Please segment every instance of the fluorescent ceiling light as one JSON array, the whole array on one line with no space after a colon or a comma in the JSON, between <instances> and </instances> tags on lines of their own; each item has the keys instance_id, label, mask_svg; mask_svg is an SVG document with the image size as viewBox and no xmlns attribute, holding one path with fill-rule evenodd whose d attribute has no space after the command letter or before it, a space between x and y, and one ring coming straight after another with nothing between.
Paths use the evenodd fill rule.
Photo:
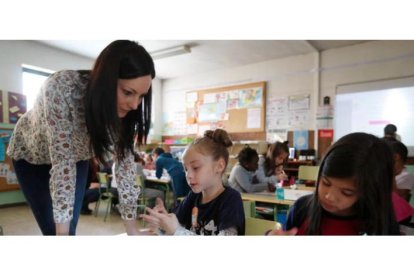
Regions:
<instances>
[{"instance_id":1,"label":"fluorescent ceiling light","mask_svg":"<svg viewBox=\"0 0 414 276\"><path fill-rule=\"evenodd\" d=\"M191 52L191 50L190 46L186 45L182 45L180 46L179 46L163 49L151 52L150 53L153 59L159 59L174 56L189 53Z\"/></svg>"}]
</instances>

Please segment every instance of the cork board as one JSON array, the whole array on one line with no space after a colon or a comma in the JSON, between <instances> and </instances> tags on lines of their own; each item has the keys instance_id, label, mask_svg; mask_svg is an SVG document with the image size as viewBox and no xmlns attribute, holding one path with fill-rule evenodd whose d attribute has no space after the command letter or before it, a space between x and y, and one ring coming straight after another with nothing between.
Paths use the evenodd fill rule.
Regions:
<instances>
[{"instance_id":1,"label":"cork board","mask_svg":"<svg viewBox=\"0 0 414 276\"><path fill-rule=\"evenodd\" d=\"M201 130L207 128L213 129L218 127L224 129L230 133L265 133L266 88L266 82L258 82L241 85L230 86L212 89L189 92L194 102L189 102L187 96L187 124L198 125L199 134L201 134Z\"/></svg>"}]
</instances>

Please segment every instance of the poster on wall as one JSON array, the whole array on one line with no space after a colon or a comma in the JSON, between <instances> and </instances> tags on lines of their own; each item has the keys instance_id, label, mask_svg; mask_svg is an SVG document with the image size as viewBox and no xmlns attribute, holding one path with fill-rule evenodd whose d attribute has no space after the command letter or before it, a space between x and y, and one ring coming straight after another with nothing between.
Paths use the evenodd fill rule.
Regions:
<instances>
[{"instance_id":1,"label":"poster on wall","mask_svg":"<svg viewBox=\"0 0 414 276\"><path fill-rule=\"evenodd\" d=\"M308 135L308 131L294 131L293 134L293 144L295 149L298 150L304 150L308 149L308 140L309 136Z\"/></svg>"},{"instance_id":2,"label":"poster on wall","mask_svg":"<svg viewBox=\"0 0 414 276\"><path fill-rule=\"evenodd\" d=\"M306 94L308 95L301 95L289 96L289 109L290 111L303 110L309 110L310 108L310 94Z\"/></svg>"},{"instance_id":3,"label":"poster on wall","mask_svg":"<svg viewBox=\"0 0 414 276\"><path fill-rule=\"evenodd\" d=\"M268 132L279 129L284 129L288 127L288 101L287 97L273 97L268 100L267 107L266 115L267 127Z\"/></svg>"},{"instance_id":4,"label":"poster on wall","mask_svg":"<svg viewBox=\"0 0 414 276\"><path fill-rule=\"evenodd\" d=\"M262 105L262 96L263 92L261 88L252 88L250 89L241 90L240 92L239 105L239 108L246 108L261 107Z\"/></svg>"},{"instance_id":5,"label":"poster on wall","mask_svg":"<svg viewBox=\"0 0 414 276\"><path fill-rule=\"evenodd\" d=\"M8 92L8 96L9 118L9 123L11 124L15 124L21 116L25 113L27 109L26 104L26 96L22 94L13 92Z\"/></svg>"}]
</instances>

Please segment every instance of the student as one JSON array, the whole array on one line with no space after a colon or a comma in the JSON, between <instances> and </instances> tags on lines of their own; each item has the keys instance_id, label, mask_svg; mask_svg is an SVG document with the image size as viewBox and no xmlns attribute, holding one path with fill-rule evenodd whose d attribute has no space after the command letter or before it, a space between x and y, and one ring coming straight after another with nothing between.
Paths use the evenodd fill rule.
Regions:
<instances>
[{"instance_id":1,"label":"student","mask_svg":"<svg viewBox=\"0 0 414 276\"><path fill-rule=\"evenodd\" d=\"M391 141L400 141L401 139L401 137L396 133L397 131L397 127L393 124L387 124L384 128L384 134L383 139Z\"/></svg>"},{"instance_id":2,"label":"student","mask_svg":"<svg viewBox=\"0 0 414 276\"><path fill-rule=\"evenodd\" d=\"M150 153L145 153L144 158L145 166L144 164L144 169L149 170L154 170L156 169L154 161L152 157L151 151Z\"/></svg>"},{"instance_id":3,"label":"student","mask_svg":"<svg viewBox=\"0 0 414 276\"><path fill-rule=\"evenodd\" d=\"M163 149L158 147L154 149L153 153L153 157L155 161L156 173L156 178L161 178L164 168L170 176L172 181L172 186L175 200L179 197L183 197L187 195L190 190L187 183L184 170L182 163L173 158L170 153L165 153Z\"/></svg>"},{"instance_id":4,"label":"student","mask_svg":"<svg viewBox=\"0 0 414 276\"><path fill-rule=\"evenodd\" d=\"M136 224L136 203L140 190L135 184L135 173L133 169L133 146L134 136L138 136L138 142L146 141L151 120L151 83L155 75L154 63L147 51L136 42L121 40L110 43L98 56L92 71L78 71L70 70L54 73L47 79L42 87L34 107L21 117L16 126L8 148L8 155L12 157L15 170L21 188L44 235L75 235L87 178L89 159L95 156L101 163L105 163L104 156L109 152L116 154L118 188L120 196L120 210L128 234L139 234Z\"/></svg>"},{"instance_id":5,"label":"student","mask_svg":"<svg viewBox=\"0 0 414 276\"><path fill-rule=\"evenodd\" d=\"M273 230L269 234L326 235L359 235L363 234L374 235L399 235L399 226L395 218L392 201L393 171L393 160L391 150L384 141L372 135L364 133L352 133L341 138L328 150L320 166L316 190L313 195L305 196L297 200L289 212L287 221L283 228L289 232L281 230Z\"/></svg>"},{"instance_id":6,"label":"student","mask_svg":"<svg viewBox=\"0 0 414 276\"><path fill-rule=\"evenodd\" d=\"M240 194L229 186L225 187L222 182L222 177L228 163L229 153L227 149L232 143L226 131L219 129L213 131L209 130L205 132L203 137L196 140L188 146L183 155L184 164L188 181L192 191L188 195L175 211L175 214L168 214L160 202L154 209L147 209L149 215L143 215L144 220L150 223L151 225L159 228L168 235L244 235L244 213L243 206Z\"/></svg>"},{"instance_id":7,"label":"student","mask_svg":"<svg viewBox=\"0 0 414 276\"><path fill-rule=\"evenodd\" d=\"M254 174L258 168L258 164L259 158L258 153L253 149L247 146L240 151L237 157L238 163L232 168L228 182L229 186L238 191L244 193L250 193L254 192L263 191L267 189L269 183L257 183L253 184L253 178Z\"/></svg>"},{"instance_id":8,"label":"student","mask_svg":"<svg viewBox=\"0 0 414 276\"><path fill-rule=\"evenodd\" d=\"M145 163L143 159L141 157L136 151L134 154L135 168L136 174L142 177L142 180L145 181L146 177L143 171L143 167ZM147 198L156 198L158 197L163 200L165 199L164 192L160 190L151 188L145 187L144 192L144 196ZM155 206L150 206L153 207Z\"/></svg>"},{"instance_id":9,"label":"student","mask_svg":"<svg viewBox=\"0 0 414 276\"><path fill-rule=\"evenodd\" d=\"M287 175L283 172L283 165L287 162L289 155L288 141L282 142L276 142L269 147L265 157L261 156L259 158L259 165L254 178L254 182L263 183L271 183L275 184L281 181L287 179Z\"/></svg>"},{"instance_id":10,"label":"student","mask_svg":"<svg viewBox=\"0 0 414 276\"><path fill-rule=\"evenodd\" d=\"M394 161L394 169L396 184L396 190L397 194L407 201L409 202L411 193L414 189L414 175L410 174L407 170L405 164L407 160L408 154L408 150L406 146L402 143L398 141L389 141L388 143L393 151Z\"/></svg>"}]
</instances>

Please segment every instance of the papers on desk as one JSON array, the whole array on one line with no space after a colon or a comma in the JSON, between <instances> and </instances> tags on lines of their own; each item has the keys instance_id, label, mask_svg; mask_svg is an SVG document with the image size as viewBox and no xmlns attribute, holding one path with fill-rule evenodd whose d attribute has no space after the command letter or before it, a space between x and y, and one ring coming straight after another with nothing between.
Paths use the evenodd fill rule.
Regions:
<instances>
[{"instance_id":1,"label":"papers on desk","mask_svg":"<svg viewBox=\"0 0 414 276\"><path fill-rule=\"evenodd\" d=\"M313 192L315 191L303 190L298 190L288 189L284 189L284 199L287 200L292 200L294 201L301 197L307 195L315 193Z\"/></svg>"}]
</instances>

